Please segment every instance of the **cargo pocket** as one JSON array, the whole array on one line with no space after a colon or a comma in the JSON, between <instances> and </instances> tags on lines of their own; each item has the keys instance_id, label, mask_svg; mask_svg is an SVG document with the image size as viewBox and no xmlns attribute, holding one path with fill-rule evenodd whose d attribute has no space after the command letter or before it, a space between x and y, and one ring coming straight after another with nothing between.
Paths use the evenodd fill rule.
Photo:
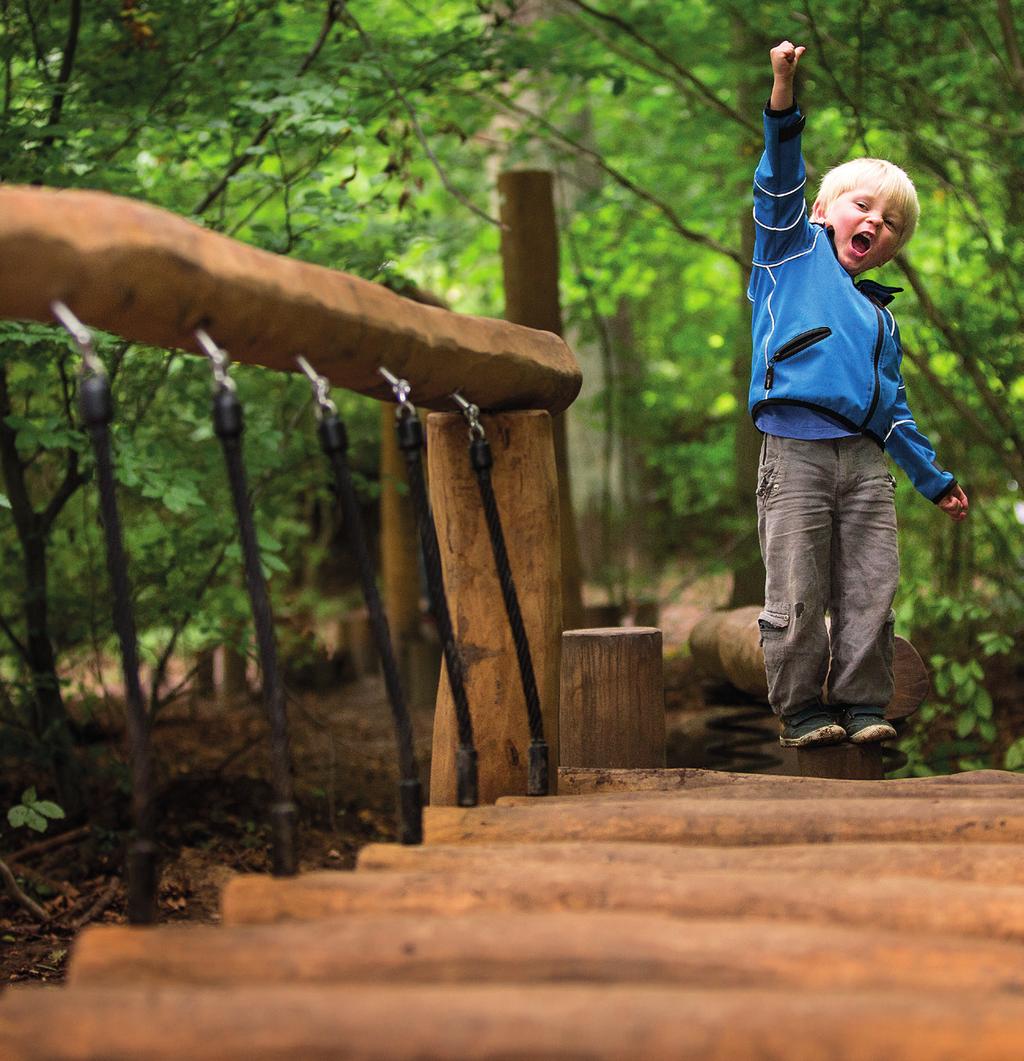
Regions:
<instances>
[{"instance_id":1,"label":"cargo pocket","mask_svg":"<svg viewBox=\"0 0 1024 1061\"><path fill-rule=\"evenodd\" d=\"M759 467L758 476L758 484L756 495L758 503L767 505L770 501L772 496L778 489L781 461L777 458L764 463Z\"/></svg>"},{"instance_id":2,"label":"cargo pocket","mask_svg":"<svg viewBox=\"0 0 1024 1061\"><path fill-rule=\"evenodd\" d=\"M758 617L758 624L760 632L760 643L763 647L768 643L774 643L780 641L784 638L790 622L790 613L787 605L767 604Z\"/></svg>"}]
</instances>

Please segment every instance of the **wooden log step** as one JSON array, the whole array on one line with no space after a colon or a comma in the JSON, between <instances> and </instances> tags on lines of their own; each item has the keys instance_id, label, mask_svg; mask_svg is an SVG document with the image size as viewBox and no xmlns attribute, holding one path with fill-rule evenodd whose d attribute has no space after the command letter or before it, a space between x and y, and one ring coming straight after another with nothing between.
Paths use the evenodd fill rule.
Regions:
<instances>
[{"instance_id":1,"label":"wooden log step","mask_svg":"<svg viewBox=\"0 0 1024 1061\"><path fill-rule=\"evenodd\" d=\"M685 921L639 913L486 913L448 918L400 915L353 917L330 923L223 926L169 926L156 930L104 925L87 930L76 944L68 982L74 987L140 986L163 984L213 985L367 983L670 982L700 987L756 987L766 984L814 989L826 981L831 988L884 989L917 988L938 991L982 991L1024 993L1024 948L1021 944L886 932L817 924L750 921Z\"/></svg>"},{"instance_id":2,"label":"wooden log step","mask_svg":"<svg viewBox=\"0 0 1024 1061\"><path fill-rule=\"evenodd\" d=\"M883 799L812 799L788 801L783 814L774 800L651 800L629 803L603 803L584 800L570 804L552 804L542 797L522 807L425 808L424 831L426 843L474 843L499 841L608 840L725 845L902 841L931 842L1024 842L1024 800L958 800L954 805L946 801Z\"/></svg>"},{"instance_id":3,"label":"wooden log step","mask_svg":"<svg viewBox=\"0 0 1024 1061\"><path fill-rule=\"evenodd\" d=\"M863 782L823 779L812 777L709 770L701 768L631 769L560 767L558 771L558 791L560 795L584 794L611 791L669 791L717 786L744 786L755 783L786 789L815 790L821 785L837 791L852 790L852 786ZM1024 773L1002 770L978 770L946 775L891 780L884 783L893 788L894 793L947 785L966 786L973 791L976 785L1024 785Z\"/></svg>"},{"instance_id":4,"label":"wooden log step","mask_svg":"<svg viewBox=\"0 0 1024 1061\"><path fill-rule=\"evenodd\" d=\"M379 987L347 984L333 987L292 987L29 990L12 991L0 1003L0 1037L7 1061L85 1061L181 1061L324 1061L348 1058L375 1059L615 1058L643 1058L647 1061L755 1057L768 1061L858 1061L881 1057L969 1058L973 1061L1006 1061L1019 1059L1024 1000L967 992L952 1005L948 993L683 989L677 986L484 985Z\"/></svg>"},{"instance_id":5,"label":"wooden log step","mask_svg":"<svg viewBox=\"0 0 1024 1061\"><path fill-rule=\"evenodd\" d=\"M605 865L622 865L668 872L739 870L754 873L765 871L832 873L865 877L892 876L965 881L988 884L1024 884L1024 844L932 844L892 843L777 845L754 847L701 847L666 844L555 842L551 843L404 846L396 844L369 844L359 852L357 867L360 871L403 870L444 873L458 871L525 872L532 863L590 866L595 872Z\"/></svg>"},{"instance_id":6,"label":"wooden log step","mask_svg":"<svg viewBox=\"0 0 1024 1061\"><path fill-rule=\"evenodd\" d=\"M977 786L954 784L900 787L899 782L880 780L823 780L808 778L811 784L800 786L786 786L753 780L744 786L739 784L676 789L672 791L632 791L618 790L545 797L550 805L577 805L583 800L604 803L627 803L662 800L792 800L830 798L881 799L926 799L947 801L985 799L1019 800L1024 805L1024 790L1014 784ZM511 807L532 806L538 802L537 798L520 795L507 795L495 800L496 806Z\"/></svg>"},{"instance_id":7,"label":"wooden log step","mask_svg":"<svg viewBox=\"0 0 1024 1061\"><path fill-rule=\"evenodd\" d=\"M1024 941L1024 887L882 877L866 878L774 871L663 872L649 869L640 875L632 865L609 865L605 867L531 864L528 868L499 873L458 871L447 874L420 872L360 873L323 871L288 879L246 875L230 880L222 896L223 921L228 924L263 924L291 920L309 920L370 913L429 913L459 915L480 911L531 911L600 910L660 913L695 919L797 920L818 924L836 924Z\"/></svg>"}]
</instances>

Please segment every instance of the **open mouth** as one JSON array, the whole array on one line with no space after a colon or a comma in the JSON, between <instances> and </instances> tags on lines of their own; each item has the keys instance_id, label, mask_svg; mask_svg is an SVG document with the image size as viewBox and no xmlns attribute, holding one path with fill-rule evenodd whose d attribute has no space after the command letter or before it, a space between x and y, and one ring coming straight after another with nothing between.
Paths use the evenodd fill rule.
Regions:
<instances>
[{"instance_id":1,"label":"open mouth","mask_svg":"<svg viewBox=\"0 0 1024 1061\"><path fill-rule=\"evenodd\" d=\"M852 238L851 243L853 247L858 253L862 255L867 253L871 246L871 237L864 233L857 233Z\"/></svg>"}]
</instances>

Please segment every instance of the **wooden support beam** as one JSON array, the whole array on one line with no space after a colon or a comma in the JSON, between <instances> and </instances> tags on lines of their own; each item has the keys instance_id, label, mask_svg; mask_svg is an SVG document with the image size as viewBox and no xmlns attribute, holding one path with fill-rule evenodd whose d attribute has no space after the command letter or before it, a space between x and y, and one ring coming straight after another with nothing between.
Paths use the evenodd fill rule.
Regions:
<instances>
[{"instance_id":1,"label":"wooden support beam","mask_svg":"<svg viewBox=\"0 0 1024 1061\"><path fill-rule=\"evenodd\" d=\"M469 463L467 425L460 414L432 414L428 419L428 454L431 497L450 612L463 657L465 682L479 758L479 802L491 803L500 795L527 792L529 735L528 719L515 650L475 475ZM491 478L505 534L509 561L530 647L550 758L550 784L555 783L558 759L558 668L561 621L557 484L549 416L542 412L521 412L482 418L494 460ZM455 714L446 671L442 669L438 692L431 766L430 800L434 805L456 803Z\"/></svg>"},{"instance_id":2,"label":"wooden support beam","mask_svg":"<svg viewBox=\"0 0 1024 1061\"><path fill-rule=\"evenodd\" d=\"M278 985L232 989L173 987L134 989L10 990L0 1006L0 1036L7 1061L80 1061L84 1058L213 1061L327 1061L340 1058L391 1059L411 1056L466 1061L500 1057L677 1061L681 1058L748 1058L847 1061L890 1057L969 1058L973 1061L1004 1061L1019 1056L1024 1000L985 992L964 993L953 1005L947 992L741 989L688 989L677 986L595 985L456 985L290 987Z\"/></svg>"},{"instance_id":3,"label":"wooden support beam","mask_svg":"<svg viewBox=\"0 0 1024 1061\"><path fill-rule=\"evenodd\" d=\"M786 921L956 935L1024 942L1024 887L919 879L911 881L894 876L864 878L827 873L764 871L754 874L744 870L663 872L626 865L606 865L597 873L592 865L573 866L562 863L498 873L487 871L356 873L322 871L295 878L240 876L229 882L222 899L224 924L269 924L284 921L347 917L358 914L433 914L456 915L487 911L630 911L697 919L711 918Z\"/></svg>"},{"instance_id":4,"label":"wooden support beam","mask_svg":"<svg viewBox=\"0 0 1024 1061\"><path fill-rule=\"evenodd\" d=\"M638 628L607 628L567 631L563 634L560 676L560 763L573 766L638 768L665 766L666 736L661 630L642 627Z\"/></svg>"},{"instance_id":5,"label":"wooden support beam","mask_svg":"<svg viewBox=\"0 0 1024 1061\"><path fill-rule=\"evenodd\" d=\"M1024 842L1024 800L962 800L952 804L922 800L838 798L793 800L781 815L776 802L759 800L649 800L634 803L580 801L571 805L537 803L527 807L429 808L424 818L426 843L471 843L503 841L619 840L718 845L856 842L861 841Z\"/></svg>"},{"instance_id":6,"label":"wooden support beam","mask_svg":"<svg viewBox=\"0 0 1024 1061\"><path fill-rule=\"evenodd\" d=\"M359 852L357 868L361 871L410 871L449 874L455 872L527 873L534 864L585 866L595 875L608 865L629 866L634 872L741 871L754 875L762 872L825 873L873 878L890 875L991 884L1024 884L1024 844L890 843L848 843L769 845L754 847L700 847L675 844L555 841L546 843L486 843L470 845L444 844L413 847L394 844L369 844Z\"/></svg>"},{"instance_id":7,"label":"wooden support beam","mask_svg":"<svg viewBox=\"0 0 1024 1061\"><path fill-rule=\"evenodd\" d=\"M238 361L294 372L296 355L305 355L333 384L382 399L391 393L376 371L381 364L410 381L415 404L448 409L450 392L462 387L482 409L533 408L561 411L573 401L580 387L580 371L571 352L560 337L498 320L467 316L416 303L360 278L263 251L207 230L169 212L138 201L98 192L5 186L0 189L0 317L52 321L50 302L63 299L85 324L154 346L198 351L192 332L201 325Z\"/></svg>"},{"instance_id":8,"label":"wooden support beam","mask_svg":"<svg viewBox=\"0 0 1024 1061\"><path fill-rule=\"evenodd\" d=\"M598 912L529 913L501 912L442 917L365 915L332 922L235 926L166 926L155 931L125 926L99 926L86 930L77 942L68 978L71 988L186 984L236 986L263 984L555 983L574 980L592 983L673 983L698 987L757 987L765 984L815 990L826 980L832 989L979 991L1024 993L1024 947L1010 943L801 923L716 920L685 922L658 915Z\"/></svg>"}]
</instances>

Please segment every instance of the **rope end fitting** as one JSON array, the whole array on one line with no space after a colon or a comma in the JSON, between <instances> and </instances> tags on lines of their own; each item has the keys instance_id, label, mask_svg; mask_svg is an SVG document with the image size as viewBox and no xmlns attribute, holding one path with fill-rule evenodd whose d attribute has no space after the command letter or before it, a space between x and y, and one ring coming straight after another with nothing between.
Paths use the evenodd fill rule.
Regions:
<instances>
[{"instance_id":1,"label":"rope end fitting","mask_svg":"<svg viewBox=\"0 0 1024 1061\"><path fill-rule=\"evenodd\" d=\"M457 804L461 807L474 807L478 805L478 778L477 763L478 757L476 749L470 746L460 745L456 753L457 795Z\"/></svg>"},{"instance_id":2,"label":"rope end fitting","mask_svg":"<svg viewBox=\"0 0 1024 1061\"><path fill-rule=\"evenodd\" d=\"M296 831L297 807L293 802L274 804L271 809L272 857L272 874L279 877L296 876L298 872L296 852Z\"/></svg>"},{"instance_id":3,"label":"rope end fitting","mask_svg":"<svg viewBox=\"0 0 1024 1061\"><path fill-rule=\"evenodd\" d=\"M423 833L422 814L423 804L421 783L418 779L404 780L399 783L399 842L404 845L419 845L423 843Z\"/></svg>"},{"instance_id":4,"label":"rope end fitting","mask_svg":"<svg viewBox=\"0 0 1024 1061\"><path fill-rule=\"evenodd\" d=\"M535 740L530 743L528 758L528 777L527 796L545 796L549 794L549 783L550 779L549 764L549 751L547 742L543 740Z\"/></svg>"}]
</instances>

